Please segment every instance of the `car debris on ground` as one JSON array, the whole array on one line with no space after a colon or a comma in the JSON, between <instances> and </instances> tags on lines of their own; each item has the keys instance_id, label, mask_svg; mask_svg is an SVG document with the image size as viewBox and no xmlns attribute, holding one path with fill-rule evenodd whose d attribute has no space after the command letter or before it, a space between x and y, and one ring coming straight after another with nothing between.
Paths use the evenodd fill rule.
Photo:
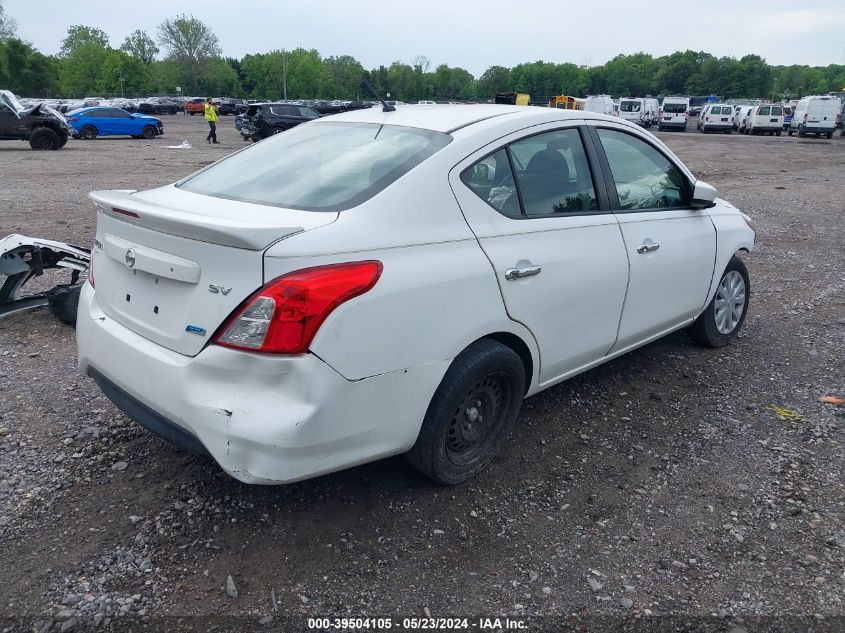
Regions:
<instances>
[{"instance_id":1,"label":"car debris on ground","mask_svg":"<svg viewBox=\"0 0 845 633\"><path fill-rule=\"evenodd\" d=\"M87 274L90 262L90 250L62 242L13 234L0 239L0 274L6 277L0 288L0 317L13 313L49 305L54 314L61 320L69 324L75 323L76 304L81 286L80 277L84 278ZM46 291L27 294L21 291L25 285L49 269L65 269L70 271L70 283L58 285Z\"/></svg>"}]
</instances>

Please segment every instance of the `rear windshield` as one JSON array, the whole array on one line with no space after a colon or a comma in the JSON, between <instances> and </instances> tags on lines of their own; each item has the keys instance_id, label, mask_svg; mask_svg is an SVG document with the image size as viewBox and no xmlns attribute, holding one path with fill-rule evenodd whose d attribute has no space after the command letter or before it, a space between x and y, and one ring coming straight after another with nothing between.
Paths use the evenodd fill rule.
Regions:
<instances>
[{"instance_id":1,"label":"rear windshield","mask_svg":"<svg viewBox=\"0 0 845 633\"><path fill-rule=\"evenodd\" d=\"M179 187L192 192L216 197L285 208L316 211L341 211L363 203L449 143L452 137L441 132L399 126L362 123L325 122L318 124L304 124L264 140L246 150L237 153L178 183Z\"/></svg>"},{"instance_id":2,"label":"rear windshield","mask_svg":"<svg viewBox=\"0 0 845 633\"><path fill-rule=\"evenodd\" d=\"M686 112L687 108L686 104L680 103L664 103L663 109L664 113L678 114Z\"/></svg>"},{"instance_id":3,"label":"rear windshield","mask_svg":"<svg viewBox=\"0 0 845 633\"><path fill-rule=\"evenodd\" d=\"M620 105L620 111L625 112L639 112L641 107L641 103L637 101L622 101Z\"/></svg>"}]
</instances>

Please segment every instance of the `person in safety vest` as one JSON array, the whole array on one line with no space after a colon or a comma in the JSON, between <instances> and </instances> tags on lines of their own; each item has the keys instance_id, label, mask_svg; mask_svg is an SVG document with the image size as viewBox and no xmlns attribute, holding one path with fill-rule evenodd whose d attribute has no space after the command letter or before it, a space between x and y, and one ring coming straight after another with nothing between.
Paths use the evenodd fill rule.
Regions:
<instances>
[{"instance_id":1,"label":"person in safety vest","mask_svg":"<svg viewBox=\"0 0 845 633\"><path fill-rule=\"evenodd\" d=\"M216 123L218 119L217 107L212 102L212 97L207 97L207 101L204 105L204 119L208 122L210 130L206 140L210 143L219 144L216 135Z\"/></svg>"}]
</instances>

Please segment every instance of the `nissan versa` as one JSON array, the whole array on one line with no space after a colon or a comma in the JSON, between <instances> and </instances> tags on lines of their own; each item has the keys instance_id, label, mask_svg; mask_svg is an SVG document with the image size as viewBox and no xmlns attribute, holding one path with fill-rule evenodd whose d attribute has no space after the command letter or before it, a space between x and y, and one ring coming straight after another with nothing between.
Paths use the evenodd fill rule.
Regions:
<instances>
[{"instance_id":1,"label":"nissan versa","mask_svg":"<svg viewBox=\"0 0 845 633\"><path fill-rule=\"evenodd\" d=\"M649 133L616 117L580 111L489 105L456 107L416 105L385 112L375 108L314 120L236 153L172 185L146 191L101 191L90 194L99 213L90 276L81 293L78 320L79 365L118 407L147 428L188 449L208 453L233 477L248 483L288 483L404 452L423 474L442 484L456 484L478 473L495 457L514 428L523 398L683 327L703 345L718 347L731 341L742 326L749 301L749 276L738 252L752 249L756 237L749 218L696 178L666 146Z\"/></svg>"}]
</instances>

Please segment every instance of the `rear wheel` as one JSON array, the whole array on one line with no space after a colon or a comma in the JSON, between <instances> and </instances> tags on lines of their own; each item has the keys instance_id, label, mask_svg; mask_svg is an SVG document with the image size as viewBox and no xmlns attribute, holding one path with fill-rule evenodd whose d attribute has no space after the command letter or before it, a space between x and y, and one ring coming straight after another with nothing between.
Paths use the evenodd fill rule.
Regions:
<instances>
[{"instance_id":1,"label":"rear wheel","mask_svg":"<svg viewBox=\"0 0 845 633\"><path fill-rule=\"evenodd\" d=\"M154 139L157 134L156 128L150 125L147 125L143 128L142 135L144 139Z\"/></svg>"},{"instance_id":2,"label":"rear wheel","mask_svg":"<svg viewBox=\"0 0 845 633\"><path fill-rule=\"evenodd\" d=\"M444 485L457 484L477 474L490 463L500 449L518 416L525 388L525 369L520 357L510 348L496 341L484 339L473 344L456 357L434 394L423 421L419 436L406 457L419 471L434 481Z\"/></svg>"},{"instance_id":3,"label":"rear wheel","mask_svg":"<svg viewBox=\"0 0 845 633\"><path fill-rule=\"evenodd\" d=\"M692 339L703 345L711 347L721 347L728 344L736 335L743 324L747 311L750 292L750 279L744 262L738 256L733 256L722 275L714 297L702 313L687 330Z\"/></svg>"},{"instance_id":4,"label":"rear wheel","mask_svg":"<svg viewBox=\"0 0 845 633\"><path fill-rule=\"evenodd\" d=\"M783 135L782 134L781 130L777 130L775 133L775 135L779 137L779 136Z\"/></svg>"},{"instance_id":5,"label":"rear wheel","mask_svg":"<svg viewBox=\"0 0 845 633\"><path fill-rule=\"evenodd\" d=\"M281 127L275 127L274 129L273 127L271 134L274 135L279 134L285 131L285 128Z\"/></svg>"},{"instance_id":6,"label":"rear wheel","mask_svg":"<svg viewBox=\"0 0 845 633\"><path fill-rule=\"evenodd\" d=\"M54 150L60 148L60 140L59 136L54 130L47 128L38 128L31 133L29 141L30 145L33 150Z\"/></svg>"},{"instance_id":7,"label":"rear wheel","mask_svg":"<svg viewBox=\"0 0 845 633\"><path fill-rule=\"evenodd\" d=\"M63 147L67 144L69 136L66 134L64 134L59 136L59 148Z\"/></svg>"},{"instance_id":8,"label":"rear wheel","mask_svg":"<svg viewBox=\"0 0 845 633\"><path fill-rule=\"evenodd\" d=\"M828 139L832 139L833 135L833 133L832 132L828 132L826 135L826 136Z\"/></svg>"},{"instance_id":9,"label":"rear wheel","mask_svg":"<svg viewBox=\"0 0 845 633\"><path fill-rule=\"evenodd\" d=\"M96 138L98 134L98 130L92 125L86 125L81 128L80 133L80 137L85 140L92 140Z\"/></svg>"},{"instance_id":10,"label":"rear wheel","mask_svg":"<svg viewBox=\"0 0 845 633\"><path fill-rule=\"evenodd\" d=\"M789 137L791 137L793 136L793 132L792 128L789 128L787 132Z\"/></svg>"}]
</instances>

